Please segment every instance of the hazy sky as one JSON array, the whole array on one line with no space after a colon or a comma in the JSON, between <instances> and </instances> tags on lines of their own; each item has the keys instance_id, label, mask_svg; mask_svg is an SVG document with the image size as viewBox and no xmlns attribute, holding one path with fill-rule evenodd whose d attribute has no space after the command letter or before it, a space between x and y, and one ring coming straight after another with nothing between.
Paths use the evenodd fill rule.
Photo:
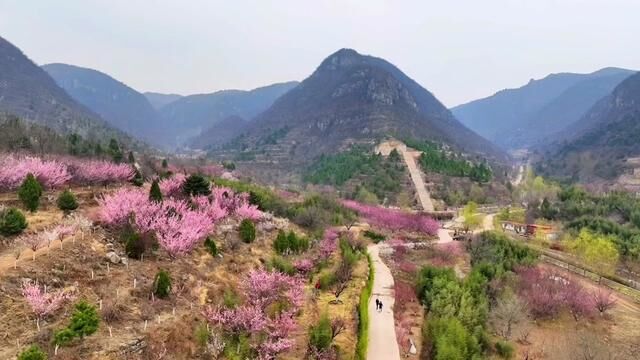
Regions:
<instances>
[{"instance_id":1,"label":"hazy sky","mask_svg":"<svg viewBox=\"0 0 640 360\"><path fill-rule=\"evenodd\" d=\"M503 88L520 86L532 78L540 78L551 72L590 72L602 67L613 66L640 69L640 41L639 0L537 0L345 1L316 1L296 0L284 1L96 0L0 0L0 35L18 46L36 63L62 62L98 69L141 91L174 92L184 94L208 92L229 88L247 89L275 82L305 79L325 57L340 48L346 47L387 59L432 92L448 106L487 96Z\"/></svg>"}]
</instances>

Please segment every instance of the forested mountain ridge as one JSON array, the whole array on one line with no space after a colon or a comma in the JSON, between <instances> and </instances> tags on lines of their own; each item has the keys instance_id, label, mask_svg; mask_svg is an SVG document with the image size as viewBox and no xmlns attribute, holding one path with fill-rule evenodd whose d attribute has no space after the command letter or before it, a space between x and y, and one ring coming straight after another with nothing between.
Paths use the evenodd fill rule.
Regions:
<instances>
[{"instance_id":1,"label":"forested mountain ridge","mask_svg":"<svg viewBox=\"0 0 640 360\"><path fill-rule=\"evenodd\" d=\"M621 82L634 72L630 70L614 68L605 68L588 74L566 73L552 74L540 80L531 80L528 84L516 89L505 89L489 97L454 107L452 111L459 120L476 132L506 149L514 149L533 146L545 141L551 136L582 117L597 101L608 94Z\"/></svg>"},{"instance_id":2,"label":"forested mountain ridge","mask_svg":"<svg viewBox=\"0 0 640 360\"><path fill-rule=\"evenodd\" d=\"M121 139L125 143L134 143L134 141L122 132L113 128L96 114L74 100L42 69L25 56L18 48L0 36L0 112L17 116L31 122L45 126L61 134L76 134L86 139L101 140L108 139L113 137Z\"/></svg>"}]
</instances>

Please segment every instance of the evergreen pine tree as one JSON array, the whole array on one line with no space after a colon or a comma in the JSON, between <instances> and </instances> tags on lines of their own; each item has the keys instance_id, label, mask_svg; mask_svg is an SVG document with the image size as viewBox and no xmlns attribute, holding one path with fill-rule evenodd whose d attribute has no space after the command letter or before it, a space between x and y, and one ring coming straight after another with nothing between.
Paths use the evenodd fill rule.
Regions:
<instances>
[{"instance_id":1,"label":"evergreen pine tree","mask_svg":"<svg viewBox=\"0 0 640 360\"><path fill-rule=\"evenodd\" d=\"M57 205L60 210L64 211L65 215L72 211L78 208L78 204L75 195L71 191L67 189L60 194L57 200Z\"/></svg>"},{"instance_id":2,"label":"evergreen pine tree","mask_svg":"<svg viewBox=\"0 0 640 360\"><path fill-rule=\"evenodd\" d=\"M151 185L149 196L149 200L151 201L160 202L163 200L163 196L159 187L158 179L154 179Z\"/></svg>"},{"instance_id":3,"label":"evergreen pine tree","mask_svg":"<svg viewBox=\"0 0 640 360\"><path fill-rule=\"evenodd\" d=\"M171 278L168 272L164 270L161 270L156 274L154 282L153 289L154 294L160 298L165 298L169 296L171 289Z\"/></svg>"},{"instance_id":4,"label":"evergreen pine tree","mask_svg":"<svg viewBox=\"0 0 640 360\"><path fill-rule=\"evenodd\" d=\"M109 152L114 162L118 163L122 162L123 158L124 157L117 140L113 138L111 138L109 145Z\"/></svg>"},{"instance_id":5,"label":"evergreen pine tree","mask_svg":"<svg viewBox=\"0 0 640 360\"><path fill-rule=\"evenodd\" d=\"M20 234L28 225L25 217L23 213L19 210L15 208L9 208L0 212L0 234L7 236Z\"/></svg>"},{"instance_id":6,"label":"evergreen pine tree","mask_svg":"<svg viewBox=\"0 0 640 360\"><path fill-rule=\"evenodd\" d=\"M132 164L134 164L135 163L135 159L134 155L132 151L129 151L128 156L128 162Z\"/></svg>"},{"instance_id":7,"label":"evergreen pine tree","mask_svg":"<svg viewBox=\"0 0 640 360\"><path fill-rule=\"evenodd\" d=\"M187 195L191 196L202 195L208 195L211 193L209 181L201 175L196 174L188 176L183 185L183 192Z\"/></svg>"},{"instance_id":8,"label":"evergreen pine tree","mask_svg":"<svg viewBox=\"0 0 640 360\"><path fill-rule=\"evenodd\" d=\"M43 190L41 186L37 180L32 173L29 173L23 182L18 191L18 195L20 199L28 210L32 212L36 211L38 209Z\"/></svg>"},{"instance_id":9,"label":"evergreen pine tree","mask_svg":"<svg viewBox=\"0 0 640 360\"><path fill-rule=\"evenodd\" d=\"M250 243L254 241L256 237L256 231L254 223L250 220L248 219L244 219L241 223L239 229L240 239L246 243Z\"/></svg>"}]
</instances>

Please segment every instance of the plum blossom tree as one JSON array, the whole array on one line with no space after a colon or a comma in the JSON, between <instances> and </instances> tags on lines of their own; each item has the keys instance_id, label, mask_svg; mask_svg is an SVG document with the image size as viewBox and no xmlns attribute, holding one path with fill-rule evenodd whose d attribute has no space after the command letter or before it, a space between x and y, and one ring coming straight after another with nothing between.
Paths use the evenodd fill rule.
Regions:
<instances>
[{"instance_id":1,"label":"plum blossom tree","mask_svg":"<svg viewBox=\"0 0 640 360\"><path fill-rule=\"evenodd\" d=\"M122 163L117 164L112 162L101 160L75 160L71 166L73 174L73 181L83 184L94 185L100 184L105 185L111 183L122 183L132 180L135 175L135 170L130 164Z\"/></svg>"},{"instance_id":2,"label":"plum blossom tree","mask_svg":"<svg viewBox=\"0 0 640 360\"><path fill-rule=\"evenodd\" d=\"M159 186L162 194L165 197L179 197L182 193L182 187L186 178L185 174L177 173L170 177L164 179L159 182Z\"/></svg>"},{"instance_id":3,"label":"plum blossom tree","mask_svg":"<svg viewBox=\"0 0 640 360\"><path fill-rule=\"evenodd\" d=\"M30 249L32 250L32 257L35 262L35 253L40 246L42 245L43 241L42 235L31 233L29 234L24 235L18 240Z\"/></svg>"},{"instance_id":4,"label":"plum blossom tree","mask_svg":"<svg viewBox=\"0 0 640 360\"><path fill-rule=\"evenodd\" d=\"M601 289L598 289L592 293L593 304L596 309L600 314L601 316L614 307L616 303L616 299L612 296L612 292Z\"/></svg>"},{"instance_id":5,"label":"plum blossom tree","mask_svg":"<svg viewBox=\"0 0 640 360\"><path fill-rule=\"evenodd\" d=\"M319 254L319 260L324 261L328 260L331 256L337 249L337 240L339 235L336 229L331 228L326 230L325 231L323 238L320 242L318 246Z\"/></svg>"},{"instance_id":6,"label":"plum blossom tree","mask_svg":"<svg viewBox=\"0 0 640 360\"><path fill-rule=\"evenodd\" d=\"M205 318L214 325L219 326L226 332L232 335L238 335L242 333L256 334L259 341L252 341L251 346L257 354L258 359L269 360L274 359L280 353L294 345L289 336L296 326L294 317L298 312L303 302L304 293L302 284L300 280L278 272L269 272L262 269L252 271L240 282L239 287L246 298L245 304L231 309L209 307L204 312Z\"/></svg>"},{"instance_id":7,"label":"plum blossom tree","mask_svg":"<svg viewBox=\"0 0 640 360\"><path fill-rule=\"evenodd\" d=\"M100 219L105 225L122 226L129 224L134 225L137 230L142 233L151 233L155 235L160 246L172 257L183 255L191 251L213 228L213 222L223 216L223 212L204 199L199 199L195 204L202 204L194 209L185 200L168 199L160 203L149 200L147 195L139 189L121 189L98 200L100 207ZM207 206L203 210L202 206Z\"/></svg>"},{"instance_id":8,"label":"plum blossom tree","mask_svg":"<svg viewBox=\"0 0 640 360\"><path fill-rule=\"evenodd\" d=\"M191 201L195 206L198 211L204 214L209 218L211 222L215 223L224 218L228 215L228 211L224 208L220 201L216 200L214 197L210 197L202 195L192 197Z\"/></svg>"},{"instance_id":9,"label":"plum blossom tree","mask_svg":"<svg viewBox=\"0 0 640 360\"><path fill-rule=\"evenodd\" d=\"M147 194L139 189L121 188L110 194L103 195L102 197L97 199L98 204L100 208L99 213L100 220L103 224L113 226L121 226L126 224L135 210L140 209L144 207L146 209L149 202Z\"/></svg>"},{"instance_id":10,"label":"plum blossom tree","mask_svg":"<svg viewBox=\"0 0 640 360\"><path fill-rule=\"evenodd\" d=\"M0 155L0 189L11 190L18 188L22 182L29 173L33 174L40 184L47 188L55 188L65 184L72 178L66 165L56 160L44 160L37 157L21 156L10 154L8 155Z\"/></svg>"},{"instance_id":11,"label":"plum blossom tree","mask_svg":"<svg viewBox=\"0 0 640 360\"><path fill-rule=\"evenodd\" d=\"M39 323L42 318L56 311L63 305L65 301L73 299L72 295L64 291L50 292L48 293L35 283L28 281L22 284L22 294L36 316L36 324L39 331L40 327Z\"/></svg>"},{"instance_id":12,"label":"plum blossom tree","mask_svg":"<svg viewBox=\"0 0 640 360\"><path fill-rule=\"evenodd\" d=\"M256 205L252 205L247 202L241 205L235 209L235 215L242 219L249 219L253 221L257 221L263 218L263 214Z\"/></svg>"},{"instance_id":13,"label":"plum blossom tree","mask_svg":"<svg viewBox=\"0 0 640 360\"><path fill-rule=\"evenodd\" d=\"M394 231L399 230L405 230L425 233L429 235L436 235L439 225L437 221L428 216L421 214L405 212L404 211L369 205L350 200L344 200L342 203L345 207L354 211L364 218L373 225Z\"/></svg>"},{"instance_id":14,"label":"plum blossom tree","mask_svg":"<svg viewBox=\"0 0 640 360\"><path fill-rule=\"evenodd\" d=\"M60 242L60 247L62 250L63 244L63 239L74 234L76 230L73 226L66 224L59 224L54 228L54 232L58 234L58 239Z\"/></svg>"},{"instance_id":15,"label":"plum blossom tree","mask_svg":"<svg viewBox=\"0 0 640 360\"><path fill-rule=\"evenodd\" d=\"M305 275L311 272L311 271L314 267L314 264L312 260L305 258L298 260L294 262L294 266L297 271L301 274Z\"/></svg>"}]
</instances>

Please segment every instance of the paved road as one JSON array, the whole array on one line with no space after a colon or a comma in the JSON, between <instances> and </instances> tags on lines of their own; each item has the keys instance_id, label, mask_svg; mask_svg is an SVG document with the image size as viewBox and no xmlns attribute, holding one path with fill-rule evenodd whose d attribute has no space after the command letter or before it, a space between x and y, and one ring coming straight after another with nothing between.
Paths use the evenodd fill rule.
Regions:
<instances>
[{"instance_id":1,"label":"paved road","mask_svg":"<svg viewBox=\"0 0 640 360\"><path fill-rule=\"evenodd\" d=\"M394 302L394 296L393 292L394 284L394 279L389 269L380 258L379 254L380 248L384 245L378 244L368 246L368 251L371 256L375 271L372 295L369 301L369 335L367 355L367 360L400 360L400 352L396 339L393 310ZM376 311L375 300L376 298L382 301L383 305L383 312Z\"/></svg>"},{"instance_id":2,"label":"paved road","mask_svg":"<svg viewBox=\"0 0 640 360\"><path fill-rule=\"evenodd\" d=\"M415 156L420 153L418 152L401 151L405 163L410 173L411 178L413 182L421 205L424 211L434 211L434 206L429 193L426 188L422 176L421 171L419 170L415 160Z\"/></svg>"}]
</instances>

